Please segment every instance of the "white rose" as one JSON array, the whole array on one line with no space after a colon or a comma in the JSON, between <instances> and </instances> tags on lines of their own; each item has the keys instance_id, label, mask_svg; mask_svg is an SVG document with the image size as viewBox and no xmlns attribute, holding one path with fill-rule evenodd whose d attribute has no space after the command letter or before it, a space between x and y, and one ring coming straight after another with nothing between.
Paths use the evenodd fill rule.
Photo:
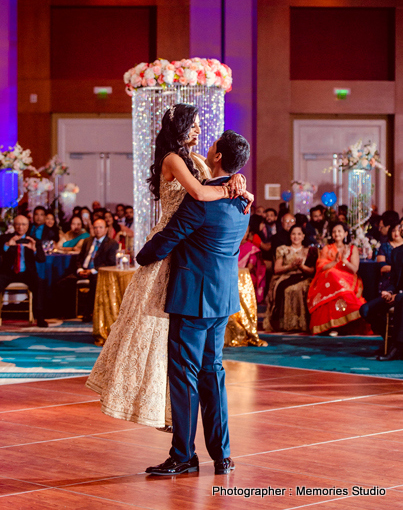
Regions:
<instances>
[{"instance_id":1,"label":"white rose","mask_svg":"<svg viewBox=\"0 0 403 510\"><path fill-rule=\"evenodd\" d=\"M174 71L170 70L164 70L163 73L164 80L167 85L171 85L173 83L174 77Z\"/></svg>"},{"instance_id":2,"label":"white rose","mask_svg":"<svg viewBox=\"0 0 403 510\"><path fill-rule=\"evenodd\" d=\"M154 77L154 72L152 68L148 68L144 73L144 77L146 80L151 79L155 78Z\"/></svg>"},{"instance_id":3,"label":"white rose","mask_svg":"<svg viewBox=\"0 0 403 510\"><path fill-rule=\"evenodd\" d=\"M214 85L216 77L215 73L211 71L207 71L206 74L206 85L209 87Z\"/></svg>"}]
</instances>

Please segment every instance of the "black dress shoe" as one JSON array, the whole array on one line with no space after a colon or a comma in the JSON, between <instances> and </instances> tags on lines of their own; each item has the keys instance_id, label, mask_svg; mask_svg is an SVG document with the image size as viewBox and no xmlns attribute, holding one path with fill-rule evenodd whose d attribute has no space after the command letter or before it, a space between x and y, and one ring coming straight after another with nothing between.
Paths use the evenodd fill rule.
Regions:
<instances>
[{"instance_id":1,"label":"black dress shoe","mask_svg":"<svg viewBox=\"0 0 403 510\"><path fill-rule=\"evenodd\" d=\"M44 320L43 319L41 320L37 320L37 327L43 328L47 328L48 327L48 323Z\"/></svg>"},{"instance_id":2,"label":"black dress shoe","mask_svg":"<svg viewBox=\"0 0 403 510\"><path fill-rule=\"evenodd\" d=\"M226 474L230 473L230 471L235 469L235 464L233 460L229 457L223 459L214 461L215 473L216 474Z\"/></svg>"},{"instance_id":3,"label":"black dress shoe","mask_svg":"<svg viewBox=\"0 0 403 510\"><path fill-rule=\"evenodd\" d=\"M379 356L378 355L377 360L382 361L388 361L400 359L402 358L402 354L397 347L393 347L389 352L387 355Z\"/></svg>"},{"instance_id":4,"label":"black dress shoe","mask_svg":"<svg viewBox=\"0 0 403 510\"><path fill-rule=\"evenodd\" d=\"M146 473L154 475L162 475L169 476L181 474L188 472L188 473L195 472L199 471L199 462L197 454L193 454L195 455L188 461L184 462L177 461L171 457L170 457L163 463L159 465L146 468Z\"/></svg>"}]
</instances>

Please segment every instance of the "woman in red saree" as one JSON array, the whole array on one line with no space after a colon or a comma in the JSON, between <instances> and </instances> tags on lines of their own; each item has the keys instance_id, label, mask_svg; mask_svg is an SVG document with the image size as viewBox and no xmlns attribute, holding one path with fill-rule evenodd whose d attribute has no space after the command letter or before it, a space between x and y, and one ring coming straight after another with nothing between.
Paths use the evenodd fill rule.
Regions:
<instances>
[{"instance_id":1,"label":"woman in red saree","mask_svg":"<svg viewBox=\"0 0 403 510\"><path fill-rule=\"evenodd\" d=\"M335 242L324 247L316 264L316 274L310 286L308 293L308 308L311 315L310 328L313 334L320 334L326 331L344 326L360 318L359 309L366 302L362 296L363 287L361 278L357 274L359 263L359 254L356 246L347 244L348 231L345 224L338 222L332 227L332 237ZM354 326L361 326L359 322Z\"/></svg>"}]
</instances>

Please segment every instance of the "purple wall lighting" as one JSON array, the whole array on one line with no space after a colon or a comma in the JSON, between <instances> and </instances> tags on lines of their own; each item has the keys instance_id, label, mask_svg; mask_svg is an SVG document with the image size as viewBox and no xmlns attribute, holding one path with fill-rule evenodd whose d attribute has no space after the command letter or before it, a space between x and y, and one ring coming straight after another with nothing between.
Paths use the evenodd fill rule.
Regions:
<instances>
[{"instance_id":1,"label":"purple wall lighting","mask_svg":"<svg viewBox=\"0 0 403 510\"><path fill-rule=\"evenodd\" d=\"M18 203L17 199L18 197L18 172L15 172L7 170L0 170L0 208L5 207L17 207Z\"/></svg>"},{"instance_id":2,"label":"purple wall lighting","mask_svg":"<svg viewBox=\"0 0 403 510\"><path fill-rule=\"evenodd\" d=\"M0 146L7 148L14 145L17 141L17 0L0 0L0 10L1 14L0 19ZM12 185L17 174L0 171L0 207L5 207L15 202L18 196L18 185ZM9 193L14 193L12 198Z\"/></svg>"}]
</instances>

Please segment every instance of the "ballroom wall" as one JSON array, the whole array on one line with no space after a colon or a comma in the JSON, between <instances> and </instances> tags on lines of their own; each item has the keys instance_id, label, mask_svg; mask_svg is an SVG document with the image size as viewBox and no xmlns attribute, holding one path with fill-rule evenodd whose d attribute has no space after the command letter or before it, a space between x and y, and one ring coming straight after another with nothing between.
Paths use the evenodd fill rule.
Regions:
<instances>
[{"instance_id":1,"label":"ballroom wall","mask_svg":"<svg viewBox=\"0 0 403 510\"><path fill-rule=\"evenodd\" d=\"M121 0L18 0L18 137L21 144L32 149L36 166L43 165L52 153L52 114L130 115L130 102L124 91L121 77L104 75L97 79L93 70L72 78L60 68L58 74L52 73L52 47L51 12L58 8L119 7L155 8L155 47L147 41L149 55L171 59L207 54L224 59L234 70L234 90L227 96L226 127L238 130L252 142L252 159L245 172L256 195L256 204L277 207L278 202L264 200L264 183L280 183L283 190L291 187L293 154L292 123L294 118L386 118L388 122L389 167L394 175L389 181L388 204L403 213L403 146L400 142L403 132L403 0ZM326 54L321 55L321 44L301 51L316 52L317 65L296 65L291 63L291 49L295 57L295 42L305 24L291 24L290 9L321 7L363 9L363 20L357 31L359 42L348 65L354 67L354 54L368 50L367 61L356 69L357 75L343 73L347 67L342 55L353 29L339 17L331 35L340 45L334 44L334 53L340 53L337 65L325 66ZM113 94L105 100L98 99L91 91L95 85L113 86ZM387 9L379 18L379 27L366 31L367 23L374 23L373 14L364 10L380 8ZM351 96L345 101L335 101L333 87L351 88ZM135 25L127 43L138 50L139 43ZM102 35L89 30L84 34L96 44L102 43ZM388 62L376 65L386 50L389 57ZM395 41L391 37L390 20L394 18ZM37 103L30 103L30 94L37 94ZM136 63L128 61L125 69ZM329 79L329 69L336 74Z\"/></svg>"},{"instance_id":2,"label":"ballroom wall","mask_svg":"<svg viewBox=\"0 0 403 510\"><path fill-rule=\"evenodd\" d=\"M403 63L403 2L386 0L330 0L326 1L282 0L258 0L258 28L257 155L256 173L257 187L257 203L265 205L277 203L264 200L264 184L272 182L280 183L283 189L289 188L292 177L293 150L292 125L293 118L368 118L379 117L388 119L388 142L390 157L387 163L393 175L388 181L388 207L394 207L403 215L403 146L401 142L403 131L403 99L402 95ZM370 79L360 80L354 79L291 79L290 44L294 35L290 33L290 8L296 7L395 8L395 52L395 60L391 65L394 72L390 76L384 70L382 79L377 79L380 73ZM336 88L351 88L351 94L345 102L336 100L332 90ZM343 40L343 32L338 22L334 27L333 38ZM339 76L343 76L345 62L341 60L334 65ZM366 57L370 66L377 67L374 55L368 50ZM378 40L378 31L368 30L368 39ZM314 63L320 68L326 57L326 53ZM364 17L358 31L362 40L362 28L366 26ZM384 40L380 40L380 44L386 44Z\"/></svg>"}]
</instances>

